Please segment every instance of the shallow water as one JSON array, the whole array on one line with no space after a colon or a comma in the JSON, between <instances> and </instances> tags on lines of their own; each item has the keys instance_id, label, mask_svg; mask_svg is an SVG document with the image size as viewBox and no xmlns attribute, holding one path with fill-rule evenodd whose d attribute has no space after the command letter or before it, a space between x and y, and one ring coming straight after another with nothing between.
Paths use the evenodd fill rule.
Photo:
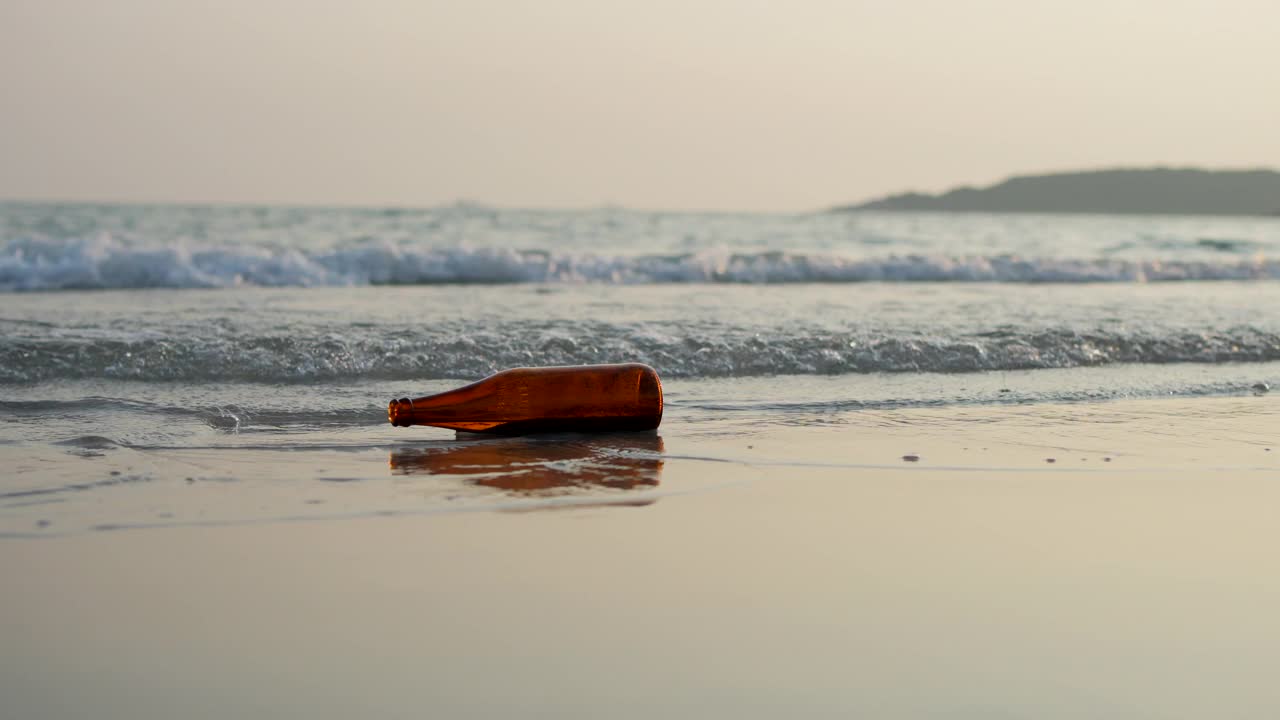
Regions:
<instances>
[{"instance_id":1,"label":"shallow water","mask_svg":"<svg viewBox=\"0 0 1280 720\"><path fill-rule=\"evenodd\" d=\"M1280 363L1225 366L1123 366L1001 373L767 377L668 381L665 422L658 433L491 438L428 428L392 428L379 401L399 396L406 385L389 383L254 385L83 381L12 388L0 428L0 457L8 470L0 486L0 536L35 537L132 528L255 523L596 505L643 506L667 496L722 489L759 472L812 468L1082 472L1242 472L1280 469L1280 410L1273 396L1249 388L1280 377ZM737 469L715 473L679 472L679 483L664 477L664 467L722 463ZM426 393L451 385L446 380L409 386Z\"/></svg>"}]
</instances>

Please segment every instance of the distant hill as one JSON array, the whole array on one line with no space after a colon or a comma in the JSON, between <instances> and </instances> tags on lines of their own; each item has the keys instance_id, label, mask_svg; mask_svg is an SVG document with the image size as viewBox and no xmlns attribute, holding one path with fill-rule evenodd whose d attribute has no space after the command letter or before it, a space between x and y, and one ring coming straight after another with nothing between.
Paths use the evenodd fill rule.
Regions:
<instances>
[{"instance_id":1,"label":"distant hill","mask_svg":"<svg viewBox=\"0 0 1280 720\"><path fill-rule=\"evenodd\" d=\"M1119 169L1018 176L984 188L961 187L939 195L912 193L894 195L861 204L836 208L838 212L856 210L1057 213L1249 215L1280 215L1280 172L1262 169L1250 170L1214 171L1199 169L1152 168L1148 169Z\"/></svg>"}]
</instances>

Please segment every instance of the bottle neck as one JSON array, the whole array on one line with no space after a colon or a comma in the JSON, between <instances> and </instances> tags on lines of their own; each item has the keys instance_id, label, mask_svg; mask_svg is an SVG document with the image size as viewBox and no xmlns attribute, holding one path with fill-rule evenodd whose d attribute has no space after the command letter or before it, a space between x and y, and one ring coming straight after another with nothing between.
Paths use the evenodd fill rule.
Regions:
<instances>
[{"instance_id":1,"label":"bottle neck","mask_svg":"<svg viewBox=\"0 0 1280 720\"><path fill-rule=\"evenodd\" d=\"M388 415L390 422L393 426L404 427L408 427L414 424L413 420L414 414L413 401L407 397L396 400L392 400L389 404L388 411Z\"/></svg>"}]
</instances>

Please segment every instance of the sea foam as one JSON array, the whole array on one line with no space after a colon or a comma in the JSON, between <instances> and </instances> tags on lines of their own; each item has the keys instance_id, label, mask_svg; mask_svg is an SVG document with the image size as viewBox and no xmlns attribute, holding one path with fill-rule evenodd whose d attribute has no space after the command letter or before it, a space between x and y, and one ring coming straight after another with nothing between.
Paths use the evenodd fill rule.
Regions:
<instances>
[{"instance_id":1,"label":"sea foam","mask_svg":"<svg viewBox=\"0 0 1280 720\"><path fill-rule=\"evenodd\" d=\"M1145 364L1255 362L1280 361L1280 335L1243 326L1212 332L1080 332L1064 330L1023 331L947 337L923 337L912 333L894 334L780 332L771 337L725 334L662 338L634 327L597 323L589 341L575 342L543 333L512 334L499 327L460 336L448 328L415 331L373 330L358 336L178 334L130 341L86 336L33 339L0 338L0 384L79 379L150 381L290 383L335 380L410 380L481 377L503 368L527 365L573 365L627 360L645 362L670 377L733 377L920 372L947 373L1082 367L1129 363Z\"/></svg>"}]
</instances>

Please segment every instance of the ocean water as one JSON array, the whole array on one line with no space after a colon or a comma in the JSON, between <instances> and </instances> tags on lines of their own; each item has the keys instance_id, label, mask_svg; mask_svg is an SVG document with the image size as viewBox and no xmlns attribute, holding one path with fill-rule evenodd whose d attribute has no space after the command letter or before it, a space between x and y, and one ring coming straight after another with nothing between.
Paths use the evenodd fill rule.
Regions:
<instances>
[{"instance_id":1,"label":"ocean water","mask_svg":"<svg viewBox=\"0 0 1280 720\"><path fill-rule=\"evenodd\" d=\"M0 455L8 469L0 480L0 533L24 536L135 527L605 503L634 505L702 487L661 483L664 462L758 462L724 449L776 430L933 422L930 431L1019 408L1106 423L1109 400L1238 397L1241 418L1280 383L1280 218L1229 218L831 213L784 215L660 213L607 208L576 211L526 211L464 205L418 210L61 205L0 203ZM508 367L622 361L649 362L664 377L668 411L659 436L488 440L386 424L386 400L436 392ZM1275 442L1276 418L1271 404L1249 423L1224 424L1224 439L1260 447ZM1179 420L1156 403L1140 424L1153 434ZM838 459L852 466L900 460L859 451ZM942 411L942 416L900 415L914 409Z\"/></svg>"}]
</instances>

